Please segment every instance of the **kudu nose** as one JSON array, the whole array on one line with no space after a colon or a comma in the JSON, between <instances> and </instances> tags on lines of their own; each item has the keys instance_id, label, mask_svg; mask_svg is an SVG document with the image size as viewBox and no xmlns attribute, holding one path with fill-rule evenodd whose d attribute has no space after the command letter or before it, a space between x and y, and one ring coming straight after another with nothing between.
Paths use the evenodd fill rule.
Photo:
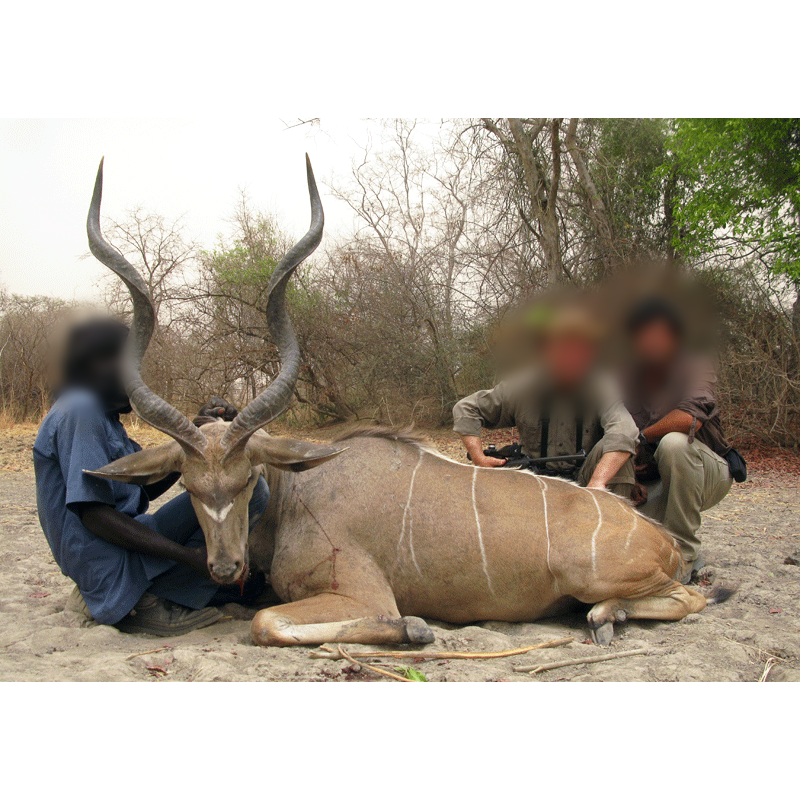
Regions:
<instances>
[{"instance_id":1,"label":"kudu nose","mask_svg":"<svg viewBox=\"0 0 800 800\"><path fill-rule=\"evenodd\" d=\"M221 562L209 563L209 569L213 578L220 583L232 583L240 572L244 563L240 560L233 562Z\"/></svg>"}]
</instances>

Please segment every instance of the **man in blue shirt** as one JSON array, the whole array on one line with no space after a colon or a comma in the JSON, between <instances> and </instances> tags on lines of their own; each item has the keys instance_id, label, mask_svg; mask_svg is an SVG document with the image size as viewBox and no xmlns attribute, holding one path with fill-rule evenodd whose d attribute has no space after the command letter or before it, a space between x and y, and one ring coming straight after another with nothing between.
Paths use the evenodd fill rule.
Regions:
<instances>
[{"instance_id":1,"label":"man in blue shirt","mask_svg":"<svg viewBox=\"0 0 800 800\"><path fill-rule=\"evenodd\" d=\"M121 631L173 636L212 624L221 616L215 605L239 599L240 590L221 589L208 574L204 538L186 491L152 514L147 513L149 503L177 482L178 472L146 487L87 476L83 470L94 470L142 448L128 436L118 416L131 410L120 379L119 363L128 328L115 320L99 320L76 326L67 338L61 391L40 427L33 450L40 522L57 564L77 584L67 608L81 610L99 623L116 625ZM268 490L261 477L249 505L251 529L268 504ZM232 407L218 407L203 407L202 415L229 417ZM246 586L250 597L264 588L263 576Z\"/></svg>"}]
</instances>

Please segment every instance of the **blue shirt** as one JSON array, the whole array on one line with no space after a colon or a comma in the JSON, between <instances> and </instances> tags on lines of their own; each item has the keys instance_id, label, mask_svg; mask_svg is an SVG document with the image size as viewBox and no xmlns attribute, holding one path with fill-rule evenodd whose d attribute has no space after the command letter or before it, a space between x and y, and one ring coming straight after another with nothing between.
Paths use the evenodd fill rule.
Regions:
<instances>
[{"instance_id":1,"label":"blue shirt","mask_svg":"<svg viewBox=\"0 0 800 800\"><path fill-rule=\"evenodd\" d=\"M139 555L115 546L94 535L83 526L76 511L81 503L104 503L132 517L145 513L149 500L140 486L89 476L83 470L96 470L121 457L141 450L140 446L129 438L116 413L106 413L95 394L85 390L71 389L61 395L42 422L33 449L39 518L54 558L63 572L77 584L94 619L105 624L117 623L130 611L150 584L147 563Z\"/></svg>"}]
</instances>

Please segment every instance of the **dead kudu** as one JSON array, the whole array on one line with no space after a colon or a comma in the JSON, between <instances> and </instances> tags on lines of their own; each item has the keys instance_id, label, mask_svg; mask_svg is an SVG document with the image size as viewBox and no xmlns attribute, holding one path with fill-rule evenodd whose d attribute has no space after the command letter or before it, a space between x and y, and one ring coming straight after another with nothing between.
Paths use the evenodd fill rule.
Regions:
<instances>
[{"instance_id":1,"label":"dead kudu","mask_svg":"<svg viewBox=\"0 0 800 800\"><path fill-rule=\"evenodd\" d=\"M608 644L615 624L629 618L676 620L703 609L710 599L676 581L684 565L672 536L609 493L519 471L478 468L451 461L413 437L386 430L361 431L331 446L271 438L260 429L287 407L299 372L300 352L285 307L285 289L292 272L319 245L323 224L322 208L309 164L308 179L313 219L308 233L281 261L271 279L267 321L282 358L282 371L269 387L231 422L215 422L197 427L143 384L139 368L155 323L150 298L137 271L103 240L99 227L102 163L89 215L88 228L91 251L126 282L134 302L134 316L125 367L126 384L135 411L146 421L176 441L120 459L92 475L145 484L180 470L206 538L210 573L222 584L238 580L247 566L247 503L259 474L265 472L271 493L269 506L249 547L285 604L260 611L252 622L252 637L262 646L313 645L328 642L379 644L432 642L433 634L421 616L458 624L484 620L530 621L559 613L578 601L593 605L587 616L594 641Z\"/></svg>"}]
</instances>

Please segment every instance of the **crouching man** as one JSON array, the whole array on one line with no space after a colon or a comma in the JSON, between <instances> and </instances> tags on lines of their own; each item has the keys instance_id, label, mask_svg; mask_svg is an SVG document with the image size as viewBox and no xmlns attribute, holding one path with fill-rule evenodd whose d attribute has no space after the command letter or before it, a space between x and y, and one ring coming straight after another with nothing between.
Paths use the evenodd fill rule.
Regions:
<instances>
[{"instance_id":1,"label":"crouching man","mask_svg":"<svg viewBox=\"0 0 800 800\"><path fill-rule=\"evenodd\" d=\"M684 582L704 566L698 534L701 523L701 513L719 503L728 493L732 484L731 461L738 480L744 480L746 473L744 462L726 440L721 425L719 408L714 391L717 376L707 359L691 355L686 348L683 320L673 306L659 297L640 302L628 319L628 331L634 359L624 380L626 405L641 432L635 470L640 481L648 483L650 496L641 510L646 515L664 524L680 545L686 565Z\"/></svg>"},{"instance_id":2,"label":"crouching man","mask_svg":"<svg viewBox=\"0 0 800 800\"><path fill-rule=\"evenodd\" d=\"M557 311L540 326L540 358L534 366L488 390L481 390L459 401L453 411L455 432L461 435L465 447L474 464L484 467L500 467L505 460L484 455L481 439L482 429L518 427L522 453L530 458L565 456L587 449L588 455L577 476L577 481L586 487L607 489L625 498L637 500L632 456L635 452L638 429L624 405L616 383L597 366L600 329L585 309L569 307ZM549 461L547 473L573 477L573 463Z\"/></svg>"},{"instance_id":3,"label":"crouching man","mask_svg":"<svg viewBox=\"0 0 800 800\"><path fill-rule=\"evenodd\" d=\"M87 476L83 470L94 470L142 448L127 436L119 415L132 411L120 377L120 359L128 328L115 320L98 320L76 326L67 337L61 385L56 401L42 423L33 449L39 519L56 563L76 585L66 609L81 612L98 622L117 626L121 631L165 636L178 635L215 623L222 615L214 606L258 596L266 583L260 574L243 587L221 588L208 574L204 537L186 491L149 515L148 503L166 492L179 478L178 472L146 487ZM251 528L267 506L268 490L262 477L254 491L249 510ZM201 410L201 416L231 419L236 410L216 398Z\"/></svg>"}]
</instances>

